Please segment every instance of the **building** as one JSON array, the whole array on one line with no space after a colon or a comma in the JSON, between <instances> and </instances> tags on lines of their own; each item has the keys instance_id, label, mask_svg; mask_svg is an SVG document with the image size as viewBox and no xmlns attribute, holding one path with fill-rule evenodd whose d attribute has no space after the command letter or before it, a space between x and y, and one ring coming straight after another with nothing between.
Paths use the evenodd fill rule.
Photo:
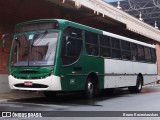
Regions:
<instances>
[{"instance_id":1,"label":"building","mask_svg":"<svg viewBox=\"0 0 160 120\"><path fill-rule=\"evenodd\" d=\"M158 63L160 64L160 53L159 55L160 48L159 44L160 40L160 31L149 25L129 15L121 10L118 9L108 4L101 0L15 0L17 1L10 0L6 0L4 1L0 1L0 36L1 36L6 33L13 34L15 24L26 21L35 19L58 18L67 19L73 21L93 27L118 34L135 39L148 43L155 44L157 48ZM1 92L8 92L9 88L8 87L7 81L8 67L8 63L10 48L12 40L10 37L6 42L6 46L4 50L3 51L1 45L0 48L0 52L1 56L0 61L0 86ZM158 67L159 71L159 76L160 74L160 66Z\"/></svg>"}]
</instances>

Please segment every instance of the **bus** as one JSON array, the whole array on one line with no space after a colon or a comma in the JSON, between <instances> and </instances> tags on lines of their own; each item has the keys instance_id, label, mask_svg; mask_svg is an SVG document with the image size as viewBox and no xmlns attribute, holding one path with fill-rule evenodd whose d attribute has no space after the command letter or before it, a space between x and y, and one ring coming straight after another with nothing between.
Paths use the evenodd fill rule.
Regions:
<instances>
[{"instance_id":1,"label":"bus","mask_svg":"<svg viewBox=\"0 0 160 120\"><path fill-rule=\"evenodd\" d=\"M41 19L21 23L17 24L14 31L13 40L10 52L9 67L9 84L10 88L15 90L34 91L42 91L46 97L51 97L55 96L58 92L66 92L83 91L85 96L88 98L91 98L97 95L98 91L103 89L110 90L116 88L127 88L132 93L138 93L142 91L142 86L157 81L157 71L156 54L156 50L154 45L149 44L125 37L104 31L66 20L62 19ZM5 42L5 35L3 38L3 47Z\"/></svg>"}]
</instances>

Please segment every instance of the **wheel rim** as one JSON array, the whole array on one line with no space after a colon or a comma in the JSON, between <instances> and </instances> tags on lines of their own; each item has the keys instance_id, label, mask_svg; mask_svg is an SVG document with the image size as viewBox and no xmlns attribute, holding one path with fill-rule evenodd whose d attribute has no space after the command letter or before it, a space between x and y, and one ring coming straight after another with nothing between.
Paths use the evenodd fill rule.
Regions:
<instances>
[{"instance_id":1,"label":"wheel rim","mask_svg":"<svg viewBox=\"0 0 160 120\"><path fill-rule=\"evenodd\" d=\"M141 90L142 89L142 85L140 81L138 83L138 90Z\"/></svg>"},{"instance_id":2,"label":"wheel rim","mask_svg":"<svg viewBox=\"0 0 160 120\"><path fill-rule=\"evenodd\" d=\"M88 82L88 92L89 96L92 96L93 94L94 87L92 83L93 82Z\"/></svg>"}]
</instances>

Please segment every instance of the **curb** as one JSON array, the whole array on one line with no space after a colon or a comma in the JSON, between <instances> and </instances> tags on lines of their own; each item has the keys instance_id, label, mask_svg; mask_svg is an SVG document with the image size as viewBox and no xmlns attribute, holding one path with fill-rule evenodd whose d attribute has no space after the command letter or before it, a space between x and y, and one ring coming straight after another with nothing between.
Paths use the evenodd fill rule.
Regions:
<instances>
[{"instance_id":1,"label":"curb","mask_svg":"<svg viewBox=\"0 0 160 120\"><path fill-rule=\"evenodd\" d=\"M8 102L8 99L2 99L4 100L0 100L0 103L3 103Z\"/></svg>"},{"instance_id":2,"label":"curb","mask_svg":"<svg viewBox=\"0 0 160 120\"><path fill-rule=\"evenodd\" d=\"M19 100L26 99L37 98L44 97L43 94L39 93L38 95L35 91L35 93L29 93L31 94L26 93L28 94L21 92L15 92L11 93L6 93L0 94L0 103L2 103L10 101Z\"/></svg>"},{"instance_id":3,"label":"curb","mask_svg":"<svg viewBox=\"0 0 160 120\"><path fill-rule=\"evenodd\" d=\"M38 98L42 98L44 96L37 96L35 97L26 97L18 98L14 98L4 99L0 100L0 103L9 102L13 102L11 101L18 100L27 99Z\"/></svg>"}]
</instances>

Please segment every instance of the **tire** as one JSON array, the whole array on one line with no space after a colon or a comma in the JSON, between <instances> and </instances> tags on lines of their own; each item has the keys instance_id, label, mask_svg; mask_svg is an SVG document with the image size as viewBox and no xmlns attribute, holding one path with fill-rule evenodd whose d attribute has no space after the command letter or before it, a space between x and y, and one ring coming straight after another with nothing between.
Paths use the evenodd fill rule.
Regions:
<instances>
[{"instance_id":1,"label":"tire","mask_svg":"<svg viewBox=\"0 0 160 120\"><path fill-rule=\"evenodd\" d=\"M128 87L129 92L132 93L140 93L142 89L143 83L142 77L140 75L139 77L138 75L137 80L136 86L134 86Z\"/></svg>"},{"instance_id":2,"label":"tire","mask_svg":"<svg viewBox=\"0 0 160 120\"><path fill-rule=\"evenodd\" d=\"M86 82L85 91L85 97L89 99L94 97L96 93L96 87L94 81L89 78L88 78Z\"/></svg>"},{"instance_id":3,"label":"tire","mask_svg":"<svg viewBox=\"0 0 160 120\"><path fill-rule=\"evenodd\" d=\"M57 93L52 91L44 91L44 94L46 98L52 99L56 97L57 95Z\"/></svg>"}]
</instances>

